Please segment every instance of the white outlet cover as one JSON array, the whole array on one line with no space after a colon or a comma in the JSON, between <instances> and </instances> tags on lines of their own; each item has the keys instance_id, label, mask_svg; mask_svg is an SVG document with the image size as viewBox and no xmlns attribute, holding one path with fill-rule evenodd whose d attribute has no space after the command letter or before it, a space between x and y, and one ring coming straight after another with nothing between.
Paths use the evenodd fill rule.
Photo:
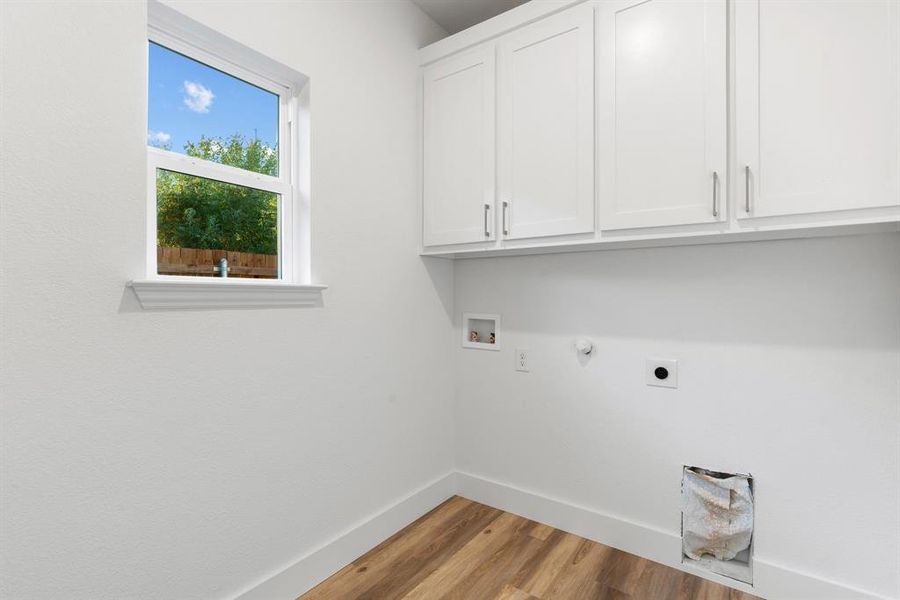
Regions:
<instances>
[{"instance_id":1,"label":"white outlet cover","mask_svg":"<svg viewBox=\"0 0 900 600\"><path fill-rule=\"evenodd\" d=\"M646 358L645 361L645 381L647 385L652 386L674 388L678 388L678 383L677 360L669 359ZM667 373L666 377L662 378L657 376L656 371L659 368L665 369Z\"/></svg>"},{"instance_id":2,"label":"white outlet cover","mask_svg":"<svg viewBox=\"0 0 900 600\"><path fill-rule=\"evenodd\" d=\"M515 370L522 372L530 372L529 355L529 350L525 348L515 348Z\"/></svg>"}]
</instances>

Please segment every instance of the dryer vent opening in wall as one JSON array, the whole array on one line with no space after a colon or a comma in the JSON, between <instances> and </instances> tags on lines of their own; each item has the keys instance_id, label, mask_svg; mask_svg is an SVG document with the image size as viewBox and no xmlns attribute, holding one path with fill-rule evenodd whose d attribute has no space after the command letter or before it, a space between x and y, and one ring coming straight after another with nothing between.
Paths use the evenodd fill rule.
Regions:
<instances>
[{"instance_id":1,"label":"dryer vent opening in wall","mask_svg":"<svg viewBox=\"0 0 900 600\"><path fill-rule=\"evenodd\" d=\"M682 491L682 559L684 563L747 583L752 583L752 550L754 515L753 478L748 475L716 472L696 467L685 466L683 470Z\"/></svg>"}]
</instances>

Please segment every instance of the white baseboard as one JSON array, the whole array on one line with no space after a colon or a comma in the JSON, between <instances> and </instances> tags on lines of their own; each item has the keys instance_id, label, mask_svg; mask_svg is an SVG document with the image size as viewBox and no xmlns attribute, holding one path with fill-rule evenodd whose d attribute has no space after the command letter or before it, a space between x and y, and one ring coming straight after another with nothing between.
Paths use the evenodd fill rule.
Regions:
<instances>
[{"instance_id":1,"label":"white baseboard","mask_svg":"<svg viewBox=\"0 0 900 600\"><path fill-rule=\"evenodd\" d=\"M753 575L754 583L753 587L681 563L681 540L678 534L603 513L495 481L464 473L457 473L457 495L504 510L654 561L771 600L896 600L762 560L754 558Z\"/></svg>"},{"instance_id":2,"label":"white baseboard","mask_svg":"<svg viewBox=\"0 0 900 600\"><path fill-rule=\"evenodd\" d=\"M287 567L267 577L236 596L236 600L293 600L356 559L360 556L457 493L455 473L449 473L414 492L383 511L352 527L332 541L300 558Z\"/></svg>"},{"instance_id":3,"label":"white baseboard","mask_svg":"<svg viewBox=\"0 0 900 600\"><path fill-rule=\"evenodd\" d=\"M680 563L681 551L680 537L675 533L600 512L492 480L465 473L452 472L438 479L409 495L392 506L351 528L335 539L266 578L236 596L234 600L293 600L455 494L554 527L693 574L772 600L898 600L859 589L755 558L753 572L755 585L751 586Z\"/></svg>"}]
</instances>

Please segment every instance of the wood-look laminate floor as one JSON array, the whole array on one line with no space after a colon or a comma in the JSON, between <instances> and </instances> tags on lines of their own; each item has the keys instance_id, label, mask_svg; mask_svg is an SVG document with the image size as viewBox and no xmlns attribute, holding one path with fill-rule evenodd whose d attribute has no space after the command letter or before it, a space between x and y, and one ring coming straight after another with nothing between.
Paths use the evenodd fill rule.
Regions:
<instances>
[{"instance_id":1,"label":"wood-look laminate floor","mask_svg":"<svg viewBox=\"0 0 900 600\"><path fill-rule=\"evenodd\" d=\"M412 600L417 599L478 600L751 600L755 597L515 515L458 497L453 497L302 596L302 600Z\"/></svg>"}]
</instances>

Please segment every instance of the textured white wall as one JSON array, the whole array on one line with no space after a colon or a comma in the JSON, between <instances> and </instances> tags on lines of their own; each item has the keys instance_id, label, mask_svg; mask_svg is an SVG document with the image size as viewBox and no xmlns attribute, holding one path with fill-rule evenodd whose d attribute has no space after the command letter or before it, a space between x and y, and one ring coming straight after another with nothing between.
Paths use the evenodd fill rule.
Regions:
<instances>
[{"instance_id":1,"label":"textured white wall","mask_svg":"<svg viewBox=\"0 0 900 600\"><path fill-rule=\"evenodd\" d=\"M0 498L2 597L19 600L54 598L224 598L278 569L452 468L450 337L452 266L446 261L424 261L416 256L417 49L443 33L410 2L205 2L172 6L311 77L314 280L329 284L323 309L150 313L140 311L125 282L142 274L144 261L146 94L146 6L140 2L0 2L2 193L0 241L2 285L2 488Z\"/></svg>"},{"instance_id":2,"label":"textured white wall","mask_svg":"<svg viewBox=\"0 0 900 600\"><path fill-rule=\"evenodd\" d=\"M900 235L463 261L452 264L416 258L416 49L442 34L408 2L178 3L177 9L312 77L314 279L330 285L323 309L142 313L124 283L143 269L145 192L145 6L141 3L0 2L0 194L0 359L3 371L0 446L0 596L7 598L227 598L453 467L452 392L456 386L457 462L460 469L668 530L677 532L679 468L684 463L751 472L757 477L757 555L770 561L887 595L899 594L900 509ZM464 311L499 312L503 318L501 353L462 350L450 322ZM647 388L641 377L645 355L680 359L680 390ZM592 337L598 349L581 365L570 344L578 334ZM530 348L533 373L513 372L514 347Z\"/></svg>"},{"instance_id":3,"label":"textured white wall","mask_svg":"<svg viewBox=\"0 0 900 600\"><path fill-rule=\"evenodd\" d=\"M893 597L900 596L900 254L900 233L870 236L459 261L455 268L455 307L457 328L462 311L501 313L503 326L501 352L458 349L457 466L461 470L678 534L681 465L688 464L753 474L756 478L756 556L772 563ZM679 388L674 390L644 385L644 357L679 359ZM594 355L582 365L572 344L581 334L595 341ZM514 348L530 348L531 373L514 372Z\"/></svg>"}]
</instances>

